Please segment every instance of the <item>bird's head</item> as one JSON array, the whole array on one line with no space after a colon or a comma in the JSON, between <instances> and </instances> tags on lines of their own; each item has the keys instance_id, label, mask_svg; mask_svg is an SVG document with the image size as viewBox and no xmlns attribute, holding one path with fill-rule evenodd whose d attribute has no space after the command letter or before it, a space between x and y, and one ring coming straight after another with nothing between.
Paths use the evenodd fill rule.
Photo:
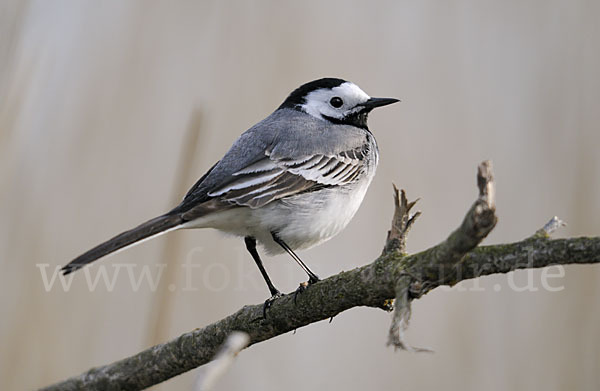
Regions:
<instances>
[{"instance_id":1,"label":"bird's head","mask_svg":"<svg viewBox=\"0 0 600 391\"><path fill-rule=\"evenodd\" d=\"M305 84L293 91L279 108L290 108L302 111L317 118L337 124L345 124L367 129L367 120L369 112L375 108L398 102L396 98L372 98L353 83L338 78L322 78Z\"/></svg>"}]
</instances>

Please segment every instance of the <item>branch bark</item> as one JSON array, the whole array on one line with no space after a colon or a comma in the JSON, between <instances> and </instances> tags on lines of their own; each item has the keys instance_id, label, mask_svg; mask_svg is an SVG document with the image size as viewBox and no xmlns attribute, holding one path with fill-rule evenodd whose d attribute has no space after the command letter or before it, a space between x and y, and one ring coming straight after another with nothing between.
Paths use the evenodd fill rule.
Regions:
<instances>
[{"instance_id":1,"label":"branch bark","mask_svg":"<svg viewBox=\"0 0 600 391\"><path fill-rule=\"evenodd\" d=\"M139 390L154 385L211 361L229 335L236 330L249 335L249 346L322 320L328 319L350 308L361 306L389 309L390 299L397 298L388 342L396 348L422 350L411 348L402 340L402 333L408 324L411 301L442 285L453 285L461 281L495 273L507 273L514 270L555 265L600 263L600 237L585 237L553 240L549 239L549 233L561 224L560 220L546 226L531 237L515 243L476 247L496 224L493 178L489 161L479 165L478 176L479 196L467 214L460 227L441 243L427 250L411 255L404 254L406 234L419 214L408 216L414 203L408 203L403 191L400 199L396 188L396 211L383 254L370 264L334 275L313 285L302 294L294 305L293 295L286 295L274 302L268 313L267 319L262 319L262 304L245 306L235 313L206 327L186 333L168 342L152 347L132 356L101 367L91 369L82 374L45 388L42 390Z\"/></svg>"},{"instance_id":2,"label":"branch bark","mask_svg":"<svg viewBox=\"0 0 600 391\"><path fill-rule=\"evenodd\" d=\"M431 281L444 282L447 274L446 270L455 268L465 255L479 244L491 231L495 227L497 220L495 213L495 185L490 161L484 161L478 166L477 183L479 190L479 196L465 216L461 225L443 242L425 251L420 262L407 265L404 278L397 279L395 290L395 307L391 325L388 336L388 344L400 349L421 352L431 350L411 347L404 340L404 332L408 327L411 314L411 302L413 298L422 296L425 287L431 286ZM394 186L396 205L396 210L383 254L389 253L392 248L403 256L408 231L418 214L412 217L408 216L410 209L416 202L408 203L403 191L399 204L397 190ZM395 248L392 243L400 243Z\"/></svg>"}]
</instances>

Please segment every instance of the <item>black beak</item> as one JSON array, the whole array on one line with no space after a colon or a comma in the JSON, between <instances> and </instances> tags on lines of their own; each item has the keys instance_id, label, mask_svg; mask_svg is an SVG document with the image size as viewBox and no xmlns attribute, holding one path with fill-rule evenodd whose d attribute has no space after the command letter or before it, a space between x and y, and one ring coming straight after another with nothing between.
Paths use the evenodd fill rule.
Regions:
<instances>
[{"instance_id":1,"label":"black beak","mask_svg":"<svg viewBox=\"0 0 600 391\"><path fill-rule=\"evenodd\" d=\"M369 111L375 108L384 106L398 102L399 102L399 99L391 98L370 98L370 99L360 105L362 106L369 110Z\"/></svg>"}]
</instances>

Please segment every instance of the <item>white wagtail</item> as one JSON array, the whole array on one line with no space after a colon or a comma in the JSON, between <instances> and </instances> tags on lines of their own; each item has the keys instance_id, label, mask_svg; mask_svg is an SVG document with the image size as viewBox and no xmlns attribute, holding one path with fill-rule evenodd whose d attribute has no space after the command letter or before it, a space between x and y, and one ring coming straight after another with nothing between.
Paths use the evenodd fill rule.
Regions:
<instances>
[{"instance_id":1,"label":"white wagtail","mask_svg":"<svg viewBox=\"0 0 600 391\"><path fill-rule=\"evenodd\" d=\"M336 78L323 78L303 85L292 92L276 111L241 135L226 154L195 183L179 205L164 215L154 218L87 251L62 268L64 274L70 273L99 258L160 234L183 228L212 228L243 237L246 245L267 284L271 294L265 306L281 295L270 280L256 248L257 241L271 254L287 252L309 276L308 285L319 281L318 276L309 269L293 250L310 248L335 236L347 225L359 207L374 176L379 157L376 141L367 124L367 116L372 109L397 102L394 98L371 98L355 84Z\"/></svg>"}]
</instances>

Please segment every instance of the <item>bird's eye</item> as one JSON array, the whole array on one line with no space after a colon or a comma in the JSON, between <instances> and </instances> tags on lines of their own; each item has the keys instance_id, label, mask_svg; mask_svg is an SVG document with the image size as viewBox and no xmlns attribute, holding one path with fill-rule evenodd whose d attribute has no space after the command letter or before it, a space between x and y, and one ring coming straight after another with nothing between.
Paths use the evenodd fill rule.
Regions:
<instances>
[{"instance_id":1,"label":"bird's eye","mask_svg":"<svg viewBox=\"0 0 600 391\"><path fill-rule=\"evenodd\" d=\"M343 100L339 97L336 96L336 97L331 98L330 103L334 108L340 108L343 104Z\"/></svg>"}]
</instances>

